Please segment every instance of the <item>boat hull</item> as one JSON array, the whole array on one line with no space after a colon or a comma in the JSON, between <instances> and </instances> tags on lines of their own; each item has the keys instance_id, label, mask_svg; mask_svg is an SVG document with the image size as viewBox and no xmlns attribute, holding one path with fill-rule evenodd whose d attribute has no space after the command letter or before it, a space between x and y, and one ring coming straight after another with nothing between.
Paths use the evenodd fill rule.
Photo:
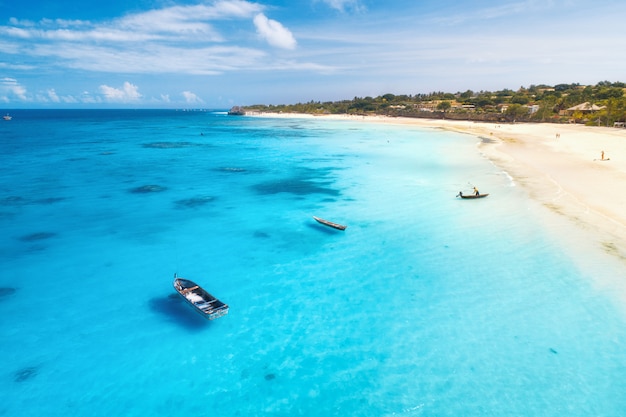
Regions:
<instances>
[{"instance_id":1,"label":"boat hull","mask_svg":"<svg viewBox=\"0 0 626 417\"><path fill-rule=\"evenodd\" d=\"M348 227L347 226L332 222L329 221L315 216L313 216L314 220L315 220L319 223L332 228L339 230L344 230Z\"/></svg>"},{"instance_id":2,"label":"boat hull","mask_svg":"<svg viewBox=\"0 0 626 417\"><path fill-rule=\"evenodd\" d=\"M210 320L213 320L229 313L229 306L216 298L194 282L183 278L175 278L173 284L174 287L177 292L193 309L204 317Z\"/></svg>"},{"instance_id":3,"label":"boat hull","mask_svg":"<svg viewBox=\"0 0 626 417\"><path fill-rule=\"evenodd\" d=\"M482 194L476 195L475 194L469 195L460 195L461 198L466 199L475 199L487 197L490 194L488 193L484 194Z\"/></svg>"}]
</instances>

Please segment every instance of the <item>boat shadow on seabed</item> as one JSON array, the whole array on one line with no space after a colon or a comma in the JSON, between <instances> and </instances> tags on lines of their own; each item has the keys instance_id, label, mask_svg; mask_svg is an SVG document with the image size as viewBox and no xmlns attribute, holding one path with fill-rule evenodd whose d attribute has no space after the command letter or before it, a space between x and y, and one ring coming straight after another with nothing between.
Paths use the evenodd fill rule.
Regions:
<instances>
[{"instance_id":1,"label":"boat shadow on seabed","mask_svg":"<svg viewBox=\"0 0 626 417\"><path fill-rule=\"evenodd\" d=\"M171 321L191 331L198 331L209 327L211 323L191 310L178 294L173 293L165 297L155 297L149 300L150 309L166 317Z\"/></svg>"}]
</instances>

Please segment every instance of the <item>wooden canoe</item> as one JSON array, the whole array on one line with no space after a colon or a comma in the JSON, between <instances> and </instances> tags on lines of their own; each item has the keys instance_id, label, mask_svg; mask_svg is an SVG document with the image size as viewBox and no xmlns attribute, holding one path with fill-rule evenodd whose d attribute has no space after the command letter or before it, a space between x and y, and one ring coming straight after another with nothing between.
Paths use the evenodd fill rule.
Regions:
<instances>
[{"instance_id":1,"label":"wooden canoe","mask_svg":"<svg viewBox=\"0 0 626 417\"><path fill-rule=\"evenodd\" d=\"M193 307L195 311L199 313L204 317L211 320L221 317L227 314L229 310L229 306L222 302L202 288L194 282L190 280L175 277L173 285L178 294L185 299L186 302Z\"/></svg>"},{"instance_id":2,"label":"wooden canoe","mask_svg":"<svg viewBox=\"0 0 626 417\"><path fill-rule=\"evenodd\" d=\"M332 222L315 216L313 216L314 219L321 224L340 230L345 230L347 226Z\"/></svg>"},{"instance_id":3,"label":"wooden canoe","mask_svg":"<svg viewBox=\"0 0 626 417\"><path fill-rule=\"evenodd\" d=\"M486 193L484 194L480 194L476 195L474 194L466 195L460 194L457 196L459 196L464 199L474 199L487 197L489 194L490 193Z\"/></svg>"}]
</instances>

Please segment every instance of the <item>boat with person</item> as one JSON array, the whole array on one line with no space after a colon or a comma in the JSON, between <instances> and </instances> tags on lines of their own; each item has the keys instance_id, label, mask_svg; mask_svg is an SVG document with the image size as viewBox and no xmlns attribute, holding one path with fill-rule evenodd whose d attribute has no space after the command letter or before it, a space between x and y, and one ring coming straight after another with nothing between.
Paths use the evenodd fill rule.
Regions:
<instances>
[{"instance_id":1,"label":"boat with person","mask_svg":"<svg viewBox=\"0 0 626 417\"><path fill-rule=\"evenodd\" d=\"M489 194L490 193L480 194L472 194L464 195L460 190L458 196L456 197L460 197L464 199L474 199L487 197Z\"/></svg>"},{"instance_id":2,"label":"boat with person","mask_svg":"<svg viewBox=\"0 0 626 417\"><path fill-rule=\"evenodd\" d=\"M340 230L344 230L348 227L347 226L337 223L333 222L314 216L313 215L313 219L315 219L318 223Z\"/></svg>"},{"instance_id":3,"label":"boat with person","mask_svg":"<svg viewBox=\"0 0 626 417\"><path fill-rule=\"evenodd\" d=\"M186 302L190 305L199 313L210 321L228 314L229 306L218 299L209 293L193 281L183 278L179 278L175 275L173 285L178 294L184 298Z\"/></svg>"}]
</instances>

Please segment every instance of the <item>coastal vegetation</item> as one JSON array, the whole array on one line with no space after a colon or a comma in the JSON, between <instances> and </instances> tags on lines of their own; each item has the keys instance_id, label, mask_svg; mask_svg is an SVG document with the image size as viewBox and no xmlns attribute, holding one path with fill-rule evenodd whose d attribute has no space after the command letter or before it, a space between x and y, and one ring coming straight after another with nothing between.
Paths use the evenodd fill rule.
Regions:
<instances>
[{"instance_id":1,"label":"coastal vegetation","mask_svg":"<svg viewBox=\"0 0 626 417\"><path fill-rule=\"evenodd\" d=\"M506 122L535 122L580 123L607 126L622 125L626 120L626 83L603 81L593 85L584 86L579 84L533 85L515 90L507 89L496 91L468 91L454 93L434 92L425 94L405 95L386 94L376 97L355 97L351 100L328 102L313 101L287 105L254 105L245 107L246 112L284 112L316 114L381 115L395 117L439 118L462 120Z\"/></svg>"}]
</instances>

